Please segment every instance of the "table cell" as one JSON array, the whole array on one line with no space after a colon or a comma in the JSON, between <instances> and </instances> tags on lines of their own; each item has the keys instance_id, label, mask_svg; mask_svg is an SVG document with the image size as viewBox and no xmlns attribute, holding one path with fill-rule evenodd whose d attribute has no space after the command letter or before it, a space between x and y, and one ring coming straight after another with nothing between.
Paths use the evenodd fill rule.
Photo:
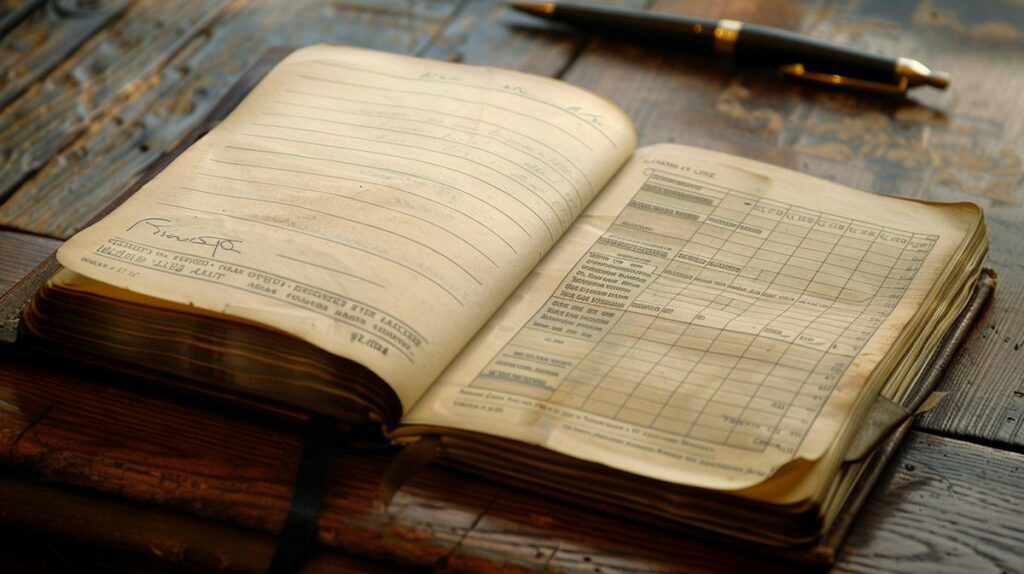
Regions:
<instances>
[{"instance_id":1,"label":"table cell","mask_svg":"<svg viewBox=\"0 0 1024 574\"><path fill-rule=\"evenodd\" d=\"M752 248L756 251L764 242L768 234L764 232L760 234L750 233L748 228L745 233L745 228L754 227L747 222L745 222L737 229L737 233L733 234L726 245L739 245L748 248Z\"/></svg>"},{"instance_id":2,"label":"table cell","mask_svg":"<svg viewBox=\"0 0 1024 574\"><path fill-rule=\"evenodd\" d=\"M633 397L639 399L650 401L658 405L666 405L672 395L672 391L647 385L646 379L642 384L636 387L633 392Z\"/></svg>"},{"instance_id":3,"label":"table cell","mask_svg":"<svg viewBox=\"0 0 1024 574\"><path fill-rule=\"evenodd\" d=\"M786 411L789 405L790 399L796 395L793 393L788 393L775 389L762 387L756 396L752 398L748 404L748 408L755 409L768 413L776 413L781 417ZM781 396L788 396L787 400L768 398L761 396L765 391L770 393L773 392L777 393Z\"/></svg>"},{"instance_id":4,"label":"table cell","mask_svg":"<svg viewBox=\"0 0 1024 574\"><path fill-rule=\"evenodd\" d=\"M583 406L587 399L586 394L575 394L566 392L564 393L559 390L551 399L552 402L571 408L579 408Z\"/></svg>"},{"instance_id":5,"label":"table cell","mask_svg":"<svg viewBox=\"0 0 1024 574\"><path fill-rule=\"evenodd\" d=\"M722 247L719 254L719 258L724 254L731 254L735 256L742 257L745 262L747 260L758 251L758 246L753 246L747 245L741 242L730 239Z\"/></svg>"},{"instance_id":6,"label":"table cell","mask_svg":"<svg viewBox=\"0 0 1024 574\"><path fill-rule=\"evenodd\" d=\"M772 381L779 380L789 381L791 387L781 387L784 388L791 388L793 382L801 383L810 375L812 366L807 368L797 368L789 365L779 364L774 367L772 371L766 379L765 385Z\"/></svg>"},{"instance_id":7,"label":"table cell","mask_svg":"<svg viewBox=\"0 0 1024 574\"><path fill-rule=\"evenodd\" d=\"M613 418L615 417L619 410L619 405L590 398L581 407L583 410L592 414Z\"/></svg>"},{"instance_id":8,"label":"table cell","mask_svg":"<svg viewBox=\"0 0 1024 574\"><path fill-rule=\"evenodd\" d=\"M713 443L723 443L727 438L729 433L729 429L719 429L711 428L695 424L691 429L688 436L697 439Z\"/></svg>"},{"instance_id":9,"label":"table cell","mask_svg":"<svg viewBox=\"0 0 1024 574\"><path fill-rule=\"evenodd\" d=\"M752 397L745 395L726 391L720 389L712 398L713 404L718 405L724 405L741 408L746 406ZM708 410L714 413L709 404ZM736 411L737 416L740 411Z\"/></svg>"},{"instance_id":10,"label":"table cell","mask_svg":"<svg viewBox=\"0 0 1024 574\"><path fill-rule=\"evenodd\" d=\"M626 408L624 408L619 411L615 417L618 420L640 426L649 427L653 422L656 415L651 413L644 412Z\"/></svg>"},{"instance_id":11,"label":"table cell","mask_svg":"<svg viewBox=\"0 0 1024 574\"><path fill-rule=\"evenodd\" d=\"M615 376L606 377L594 386L596 388L627 395L635 391L640 383L635 379L628 379Z\"/></svg>"},{"instance_id":12,"label":"table cell","mask_svg":"<svg viewBox=\"0 0 1024 574\"><path fill-rule=\"evenodd\" d=\"M760 437L755 435L743 433L734 433L728 436L725 442L727 446L749 450L754 450L761 451L764 447L764 437Z\"/></svg>"},{"instance_id":13,"label":"table cell","mask_svg":"<svg viewBox=\"0 0 1024 574\"><path fill-rule=\"evenodd\" d=\"M834 247L829 255L829 262L834 261L835 263L850 267L854 266L863 259L868 250L840 245Z\"/></svg>"},{"instance_id":14,"label":"table cell","mask_svg":"<svg viewBox=\"0 0 1024 574\"><path fill-rule=\"evenodd\" d=\"M869 255L881 256L894 259L899 257L902 253L903 249L901 246L888 245L878 242L874 242L868 252Z\"/></svg>"},{"instance_id":15,"label":"table cell","mask_svg":"<svg viewBox=\"0 0 1024 574\"><path fill-rule=\"evenodd\" d=\"M634 395L626 399L624 403L623 409L629 409L655 415L662 409L662 403L656 402L638 397L634 393Z\"/></svg>"},{"instance_id":16,"label":"table cell","mask_svg":"<svg viewBox=\"0 0 1024 574\"><path fill-rule=\"evenodd\" d=\"M738 417L743 408L727 405L721 405L713 403L709 403L705 408L703 413L699 416L695 424L705 428L718 429L728 431L732 431L733 423L728 419Z\"/></svg>"},{"instance_id":17,"label":"table cell","mask_svg":"<svg viewBox=\"0 0 1024 574\"><path fill-rule=\"evenodd\" d=\"M751 354L751 350L760 339L756 337L744 354L743 358L738 361L735 368L748 372L764 375L770 372L774 365L772 361L767 360Z\"/></svg>"},{"instance_id":18,"label":"table cell","mask_svg":"<svg viewBox=\"0 0 1024 574\"><path fill-rule=\"evenodd\" d=\"M663 414L656 418L652 424L652 428L674 434L683 435L687 435L691 430L693 426L691 422L678 420L669 415Z\"/></svg>"},{"instance_id":19,"label":"table cell","mask_svg":"<svg viewBox=\"0 0 1024 574\"><path fill-rule=\"evenodd\" d=\"M847 234L837 243L837 246L849 248L857 250L860 252L867 252L873 242L868 239L864 239L859 237Z\"/></svg>"},{"instance_id":20,"label":"table cell","mask_svg":"<svg viewBox=\"0 0 1024 574\"><path fill-rule=\"evenodd\" d=\"M650 340L650 336L654 331L653 327L648 329L643 338L637 341L634 347L627 355L628 356L645 360L658 361L672 347L671 343L664 343Z\"/></svg>"},{"instance_id":21,"label":"table cell","mask_svg":"<svg viewBox=\"0 0 1024 574\"><path fill-rule=\"evenodd\" d=\"M691 372L686 378L676 391L674 397L681 393L688 398L704 400L710 398L724 380L719 376L709 375L695 372ZM796 384L796 389L800 386Z\"/></svg>"},{"instance_id":22,"label":"table cell","mask_svg":"<svg viewBox=\"0 0 1024 574\"><path fill-rule=\"evenodd\" d=\"M841 238L843 234L817 229L813 229L806 235L805 242L817 244L816 249L828 250L824 246L834 246Z\"/></svg>"},{"instance_id":23,"label":"table cell","mask_svg":"<svg viewBox=\"0 0 1024 574\"><path fill-rule=\"evenodd\" d=\"M805 295L819 297L825 299L837 299L842 290L841 287L827 284L817 280L816 280L809 283L805 290Z\"/></svg>"}]
</instances>

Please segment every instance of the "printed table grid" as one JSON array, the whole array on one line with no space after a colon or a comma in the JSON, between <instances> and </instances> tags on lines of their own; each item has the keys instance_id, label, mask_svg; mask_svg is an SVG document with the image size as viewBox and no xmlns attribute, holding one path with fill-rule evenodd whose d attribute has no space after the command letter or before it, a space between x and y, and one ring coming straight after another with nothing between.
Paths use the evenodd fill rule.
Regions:
<instances>
[{"instance_id":1,"label":"printed table grid","mask_svg":"<svg viewBox=\"0 0 1024 574\"><path fill-rule=\"evenodd\" d=\"M937 238L759 199L735 190L696 185L653 172L603 238L616 247L605 248L600 239L563 280L562 285L534 317L471 384L522 394L646 428L757 452L772 448L795 453L834 387L856 355L903 295ZM653 270L635 272L629 302L588 301L582 307L567 285L599 286L602 279L614 284L609 259ZM564 327L573 321L560 319L565 309L586 310L608 313L607 326L594 332ZM628 218L634 211L674 215L693 226L688 236L681 236L682 223L661 229L633 224ZM537 341L554 334L575 351L558 357L561 367L544 368L546 361L523 362L523 353L553 355L553 349ZM657 248L644 256L629 256L627 250L639 241ZM540 368L546 378L529 375Z\"/></svg>"}]
</instances>

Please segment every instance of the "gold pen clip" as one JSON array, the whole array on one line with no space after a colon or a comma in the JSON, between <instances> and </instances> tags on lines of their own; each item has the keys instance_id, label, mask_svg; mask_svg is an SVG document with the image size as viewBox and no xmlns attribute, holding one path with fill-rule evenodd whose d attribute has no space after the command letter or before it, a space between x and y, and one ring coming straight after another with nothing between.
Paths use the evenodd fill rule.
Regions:
<instances>
[{"instance_id":1,"label":"gold pen clip","mask_svg":"<svg viewBox=\"0 0 1024 574\"><path fill-rule=\"evenodd\" d=\"M906 92L909 86L909 79L905 76L901 76L898 82L889 83L866 80L834 74L823 73L806 70L803 64L795 63L781 66L778 70L783 74L793 78L835 86L892 94L902 94Z\"/></svg>"}]
</instances>

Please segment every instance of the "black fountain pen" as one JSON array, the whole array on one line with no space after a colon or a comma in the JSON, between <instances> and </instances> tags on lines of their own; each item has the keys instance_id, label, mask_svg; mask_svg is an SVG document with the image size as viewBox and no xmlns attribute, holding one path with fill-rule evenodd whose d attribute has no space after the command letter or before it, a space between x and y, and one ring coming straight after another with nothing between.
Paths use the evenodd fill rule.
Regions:
<instances>
[{"instance_id":1,"label":"black fountain pen","mask_svg":"<svg viewBox=\"0 0 1024 574\"><path fill-rule=\"evenodd\" d=\"M574 2L552 3L512 3L512 8L543 18L607 34L654 41L660 46L731 57L741 63L776 68L786 76L835 86L889 93L901 94L914 87L928 85L943 89L950 84L950 74L943 72L933 71L915 59L885 57L861 50L832 44L785 30L725 19L719 20L681 17L665 14Z\"/></svg>"}]
</instances>

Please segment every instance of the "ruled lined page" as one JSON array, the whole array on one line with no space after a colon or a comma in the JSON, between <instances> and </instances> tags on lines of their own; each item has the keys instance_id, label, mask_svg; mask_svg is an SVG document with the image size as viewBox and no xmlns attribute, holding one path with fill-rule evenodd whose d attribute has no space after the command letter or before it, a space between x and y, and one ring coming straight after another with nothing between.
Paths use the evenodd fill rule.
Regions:
<instances>
[{"instance_id":1,"label":"ruled lined page","mask_svg":"<svg viewBox=\"0 0 1024 574\"><path fill-rule=\"evenodd\" d=\"M626 116L612 104L562 82L507 71L438 62L351 48L318 46L297 51L274 69L233 114L109 217L71 239L58 253L61 264L92 279L141 293L265 323L367 366L391 384L408 407L573 222L633 150L636 136Z\"/></svg>"}]
</instances>

